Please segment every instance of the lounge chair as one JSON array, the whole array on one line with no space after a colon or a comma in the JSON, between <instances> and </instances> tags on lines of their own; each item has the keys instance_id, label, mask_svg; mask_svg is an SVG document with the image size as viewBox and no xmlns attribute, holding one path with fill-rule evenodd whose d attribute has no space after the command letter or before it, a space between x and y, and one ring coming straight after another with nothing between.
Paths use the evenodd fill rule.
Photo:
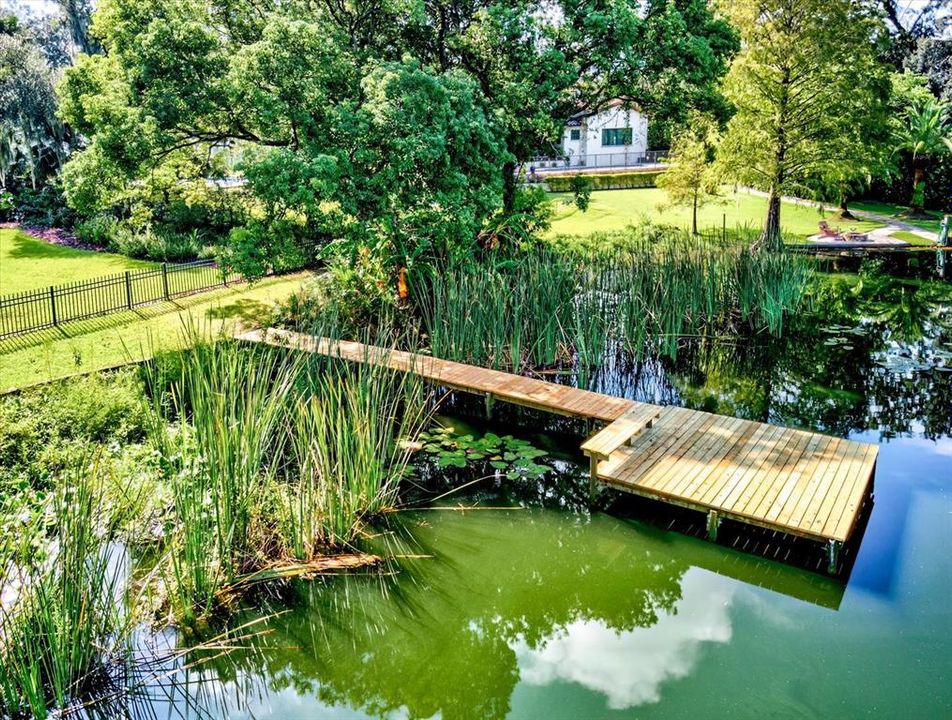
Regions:
<instances>
[{"instance_id":1,"label":"lounge chair","mask_svg":"<svg viewBox=\"0 0 952 720\"><path fill-rule=\"evenodd\" d=\"M840 240L843 238L842 233L838 230L833 230L825 220L821 220L819 223L819 237Z\"/></svg>"}]
</instances>

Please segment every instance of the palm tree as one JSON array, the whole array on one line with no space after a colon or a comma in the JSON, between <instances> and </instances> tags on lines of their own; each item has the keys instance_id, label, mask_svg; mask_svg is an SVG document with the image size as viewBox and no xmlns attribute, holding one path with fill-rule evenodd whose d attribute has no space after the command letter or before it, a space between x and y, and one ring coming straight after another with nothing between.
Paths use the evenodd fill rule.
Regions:
<instances>
[{"instance_id":1,"label":"palm tree","mask_svg":"<svg viewBox=\"0 0 952 720\"><path fill-rule=\"evenodd\" d=\"M952 120L949 116L949 105L932 98L908 108L903 122L899 125L896 136L896 150L910 152L913 166L913 192L910 210L911 214L923 214L924 208L925 173L931 158L952 150Z\"/></svg>"}]
</instances>

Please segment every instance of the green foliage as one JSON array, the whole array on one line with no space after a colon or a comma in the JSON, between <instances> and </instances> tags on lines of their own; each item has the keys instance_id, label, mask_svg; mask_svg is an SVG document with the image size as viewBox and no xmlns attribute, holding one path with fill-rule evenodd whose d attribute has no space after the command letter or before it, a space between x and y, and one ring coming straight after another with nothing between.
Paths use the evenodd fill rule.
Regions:
<instances>
[{"instance_id":1,"label":"green foliage","mask_svg":"<svg viewBox=\"0 0 952 720\"><path fill-rule=\"evenodd\" d=\"M54 383L3 398L0 402L0 481L4 486L4 497L10 498L10 486L19 488L22 479L38 487L46 487L53 476L66 468L75 457L86 452L89 445L125 445L141 441L144 437L147 423L141 404L142 386L133 370L102 375L89 375L81 378Z\"/></svg>"},{"instance_id":2,"label":"green foliage","mask_svg":"<svg viewBox=\"0 0 952 720\"><path fill-rule=\"evenodd\" d=\"M75 218L75 214L67 204L58 182L52 181L44 184L35 189L27 185L22 185L18 188L13 196L14 207L10 215L11 219L28 226L55 227L71 227Z\"/></svg>"},{"instance_id":3,"label":"green foliage","mask_svg":"<svg viewBox=\"0 0 952 720\"><path fill-rule=\"evenodd\" d=\"M819 178L843 179L843 156L865 152L864 133L855 131L857 112L868 112L878 117L883 98L877 86L884 73L868 40L881 26L867 6L846 0L740 0L723 6L742 36L743 48L734 60L725 81L725 93L738 110L729 123L719 150L720 162L729 176L737 182L768 190L771 195L761 241L774 248L780 244L780 196L800 194Z\"/></svg>"},{"instance_id":4,"label":"green foliage","mask_svg":"<svg viewBox=\"0 0 952 720\"><path fill-rule=\"evenodd\" d=\"M698 234L697 210L717 193L720 182L717 171L713 163L714 150L719 140L717 127L713 120L696 114L691 116L691 125L674 138L668 160L671 166L658 179L657 185L665 191L672 205L686 205L692 207L692 234Z\"/></svg>"},{"instance_id":5,"label":"green foliage","mask_svg":"<svg viewBox=\"0 0 952 720\"><path fill-rule=\"evenodd\" d=\"M69 138L67 130L56 114L56 100L53 88L54 71L35 45L28 37L14 29L13 32L0 34L0 187L24 186L36 190L48 176L56 172L65 160Z\"/></svg>"},{"instance_id":6,"label":"green foliage","mask_svg":"<svg viewBox=\"0 0 952 720\"><path fill-rule=\"evenodd\" d=\"M572 190L573 199L576 206L580 211L585 212L588 208L590 201L593 184L590 178L580 173L572 177L570 185Z\"/></svg>"},{"instance_id":7,"label":"green foliage","mask_svg":"<svg viewBox=\"0 0 952 720\"><path fill-rule=\"evenodd\" d=\"M629 236L625 242L593 251L539 248L512 255L490 255L475 262L441 268L428 283L414 288L414 300L421 309L423 328L435 356L514 371L560 365L573 366L581 372L600 366L607 351L618 349L637 359L654 352L675 358L683 336L713 335L723 332L741 332L746 328L780 334L785 315L797 307L810 273L804 259L787 255L757 254L743 248L708 246L678 232L660 229L653 236Z\"/></svg>"},{"instance_id":8,"label":"green foliage","mask_svg":"<svg viewBox=\"0 0 952 720\"><path fill-rule=\"evenodd\" d=\"M105 695L110 666L129 659L134 618L122 610L126 570L115 541L123 510L109 505L99 466L80 459L58 476L54 492L50 496L47 509L53 520L49 552L37 552L27 541L38 529L21 525L18 536L7 536L0 552L0 582L6 594L0 613L0 705L7 716L45 718L55 711Z\"/></svg>"},{"instance_id":9,"label":"green foliage","mask_svg":"<svg viewBox=\"0 0 952 720\"><path fill-rule=\"evenodd\" d=\"M295 466L284 492L288 535L294 556L301 560L310 560L322 549L346 545L354 540L366 520L395 505L399 484L407 473L412 444L429 418L422 381L411 374L394 372L374 362L353 366L319 363L310 366L305 390L297 400L290 420L291 444Z\"/></svg>"},{"instance_id":10,"label":"green foliage","mask_svg":"<svg viewBox=\"0 0 952 720\"><path fill-rule=\"evenodd\" d=\"M686 106L722 106L715 85L737 43L732 30L701 0L649 4L646 9L594 0L582 3L477 3L446 13L439 4L374 3L372 13L321 4L305 11L296 2L261 8L247 0L198 4L169 0L105 0L98 5L92 34L102 39L105 55L81 57L60 85L61 115L90 141L63 171L70 204L84 215L108 211L121 220L144 217L137 205L146 206L152 223L164 223L179 189L221 175L215 158L246 176L245 205L209 240L229 244L221 258L252 275L318 260L323 247L336 240L368 247L396 270L474 252L477 242L523 241L540 217L519 207L513 171L515 163L543 150L559 136L561 120L581 101L591 107L617 95L640 103L656 116L680 117Z\"/></svg>"},{"instance_id":11,"label":"green foliage","mask_svg":"<svg viewBox=\"0 0 952 720\"><path fill-rule=\"evenodd\" d=\"M169 484L173 498L175 525L170 529L172 585L177 610L190 621L215 607L219 591L255 566L255 557L270 524L261 513L277 468L270 460L280 448L281 426L295 376L294 363L277 351L247 352L226 342L210 343L199 341L194 348L181 354L168 394L155 394L149 428L151 441L161 456L163 479ZM161 387L170 376L167 366L150 377L150 386ZM194 327L188 331L198 340Z\"/></svg>"},{"instance_id":12,"label":"green foliage","mask_svg":"<svg viewBox=\"0 0 952 720\"><path fill-rule=\"evenodd\" d=\"M527 441L508 435L500 436L492 432L476 437L470 434L457 435L454 427L440 425L419 435L423 452L432 457L440 468L466 468L471 466L484 467L511 480L519 478L537 479L553 469L549 466L535 461L547 455L546 451L535 448Z\"/></svg>"},{"instance_id":13,"label":"green foliage","mask_svg":"<svg viewBox=\"0 0 952 720\"><path fill-rule=\"evenodd\" d=\"M895 147L899 151L905 151L910 155L913 169L913 189L910 205L913 213L923 213L925 205L925 168L931 158L952 152L952 121L948 104L939 101L930 96L926 97L917 97L906 107L904 117L895 125L894 136Z\"/></svg>"},{"instance_id":14,"label":"green foliage","mask_svg":"<svg viewBox=\"0 0 952 720\"><path fill-rule=\"evenodd\" d=\"M659 171L632 171L634 172L592 173L589 177L593 190L630 189L655 187L659 178L663 173ZM570 175L546 175L545 181L551 192L572 192L572 183L576 174Z\"/></svg>"}]
</instances>

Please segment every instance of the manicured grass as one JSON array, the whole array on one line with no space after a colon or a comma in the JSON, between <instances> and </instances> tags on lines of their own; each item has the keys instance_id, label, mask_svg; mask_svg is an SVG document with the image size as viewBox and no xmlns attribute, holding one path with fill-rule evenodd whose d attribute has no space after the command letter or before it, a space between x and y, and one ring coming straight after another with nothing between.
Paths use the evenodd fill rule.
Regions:
<instances>
[{"instance_id":1,"label":"manicured grass","mask_svg":"<svg viewBox=\"0 0 952 720\"><path fill-rule=\"evenodd\" d=\"M890 217L926 230L938 233L942 217L941 213L930 211L926 213L933 219L911 219L899 216L908 210L908 207L886 203L870 201L849 202L850 208L863 211L875 213Z\"/></svg>"},{"instance_id":2,"label":"manicured grass","mask_svg":"<svg viewBox=\"0 0 952 720\"><path fill-rule=\"evenodd\" d=\"M213 331L223 328L230 329L237 321L251 322L266 315L273 302L284 299L298 289L306 275L299 275L268 279L251 286L243 285L190 297L170 303L161 303L138 310L70 324L62 330L53 329L26 336L0 341L0 390L27 385L69 375L93 371L149 356L152 352L182 347L184 340L183 333L189 314Z\"/></svg>"},{"instance_id":3,"label":"manicured grass","mask_svg":"<svg viewBox=\"0 0 952 720\"><path fill-rule=\"evenodd\" d=\"M933 246L936 244L931 240L927 239L908 231L897 231L892 233L892 237L906 242L911 245L922 246Z\"/></svg>"},{"instance_id":4,"label":"manicured grass","mask_svg":"<svg viewBox=\"0 0 952 720\"><path fill-rule=\"evenodd\" d=\"M153 266L153 263L131 259L120 255L79 250L49 243L29 236L18 230L0 229L0 295L3 295L46 287L50 285L90 279L127 270Z\"/></svg>"},{"instance_id":5,"label":"manicured grass","mask_svg":"<svg viewBox=\"0 0 952 720\"><path fill-rule=\"evenodd\" d=\"M664 206L668 198L662 190L655 188L647 189L615 190L592 192L590 208L584 214L575 207L570 194L553 194L554 214L550 234L589 235L596 232L622 230L630 225L648 222L690 228L691 212L689 208ZM698 223L700 229L721 228L725 216L728 229L742 226L760 229L766 214L766 198L744 193L733 194L727 191L723 199L709 203L699 211ZM818 221L830 215L819 213L818 208L784 203L781 212L782 227L792 238L801 239L818 232ZM831 223L861 231L882 227L881 223L861 221L842 223L831 219Z\"/></svg>"}]
</instances>

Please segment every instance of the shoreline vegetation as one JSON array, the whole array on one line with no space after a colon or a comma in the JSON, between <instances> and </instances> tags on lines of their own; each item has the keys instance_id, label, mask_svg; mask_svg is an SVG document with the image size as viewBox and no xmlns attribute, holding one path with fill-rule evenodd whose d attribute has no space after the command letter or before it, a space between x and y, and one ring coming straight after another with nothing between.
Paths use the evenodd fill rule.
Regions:
<instances>
[{"instance_id":1,"label":"shoreline vegetation","mask_svg":"<svg viewBox=\"0 0 952 720\"><path fill-rule=\"evenodd\" d=\"M96 701L116 667L133 662L133 638L141 625L172 625L197 646L215 636L215 628L261 588L273 593L292 580L386 564L366 543L383 516L401 505L401 493L439 402L420 379L373 364L355 365L274 348L248 348L224 336L210 343L208 329L193 321L183 328L185 350L161 353L141 366L44 387L0 401L4 531L9 540L1 556L6 591L0 636L0 697L5 712L42 717L53 709ZM809 263L796 256L752 252L744 247L687 241L670 232L598 253L576 247L540 247L512 253L490 252L474 260L410 274L408 299L357 303L338 282L354 281L332 271L286 303L274 320L320 335L356 339L529 373L560 366L581 382L611 354L676 356L681 338L726 333L782 333L785 315L798 308L811 275Z\"/></svg>"}]
</instances>

